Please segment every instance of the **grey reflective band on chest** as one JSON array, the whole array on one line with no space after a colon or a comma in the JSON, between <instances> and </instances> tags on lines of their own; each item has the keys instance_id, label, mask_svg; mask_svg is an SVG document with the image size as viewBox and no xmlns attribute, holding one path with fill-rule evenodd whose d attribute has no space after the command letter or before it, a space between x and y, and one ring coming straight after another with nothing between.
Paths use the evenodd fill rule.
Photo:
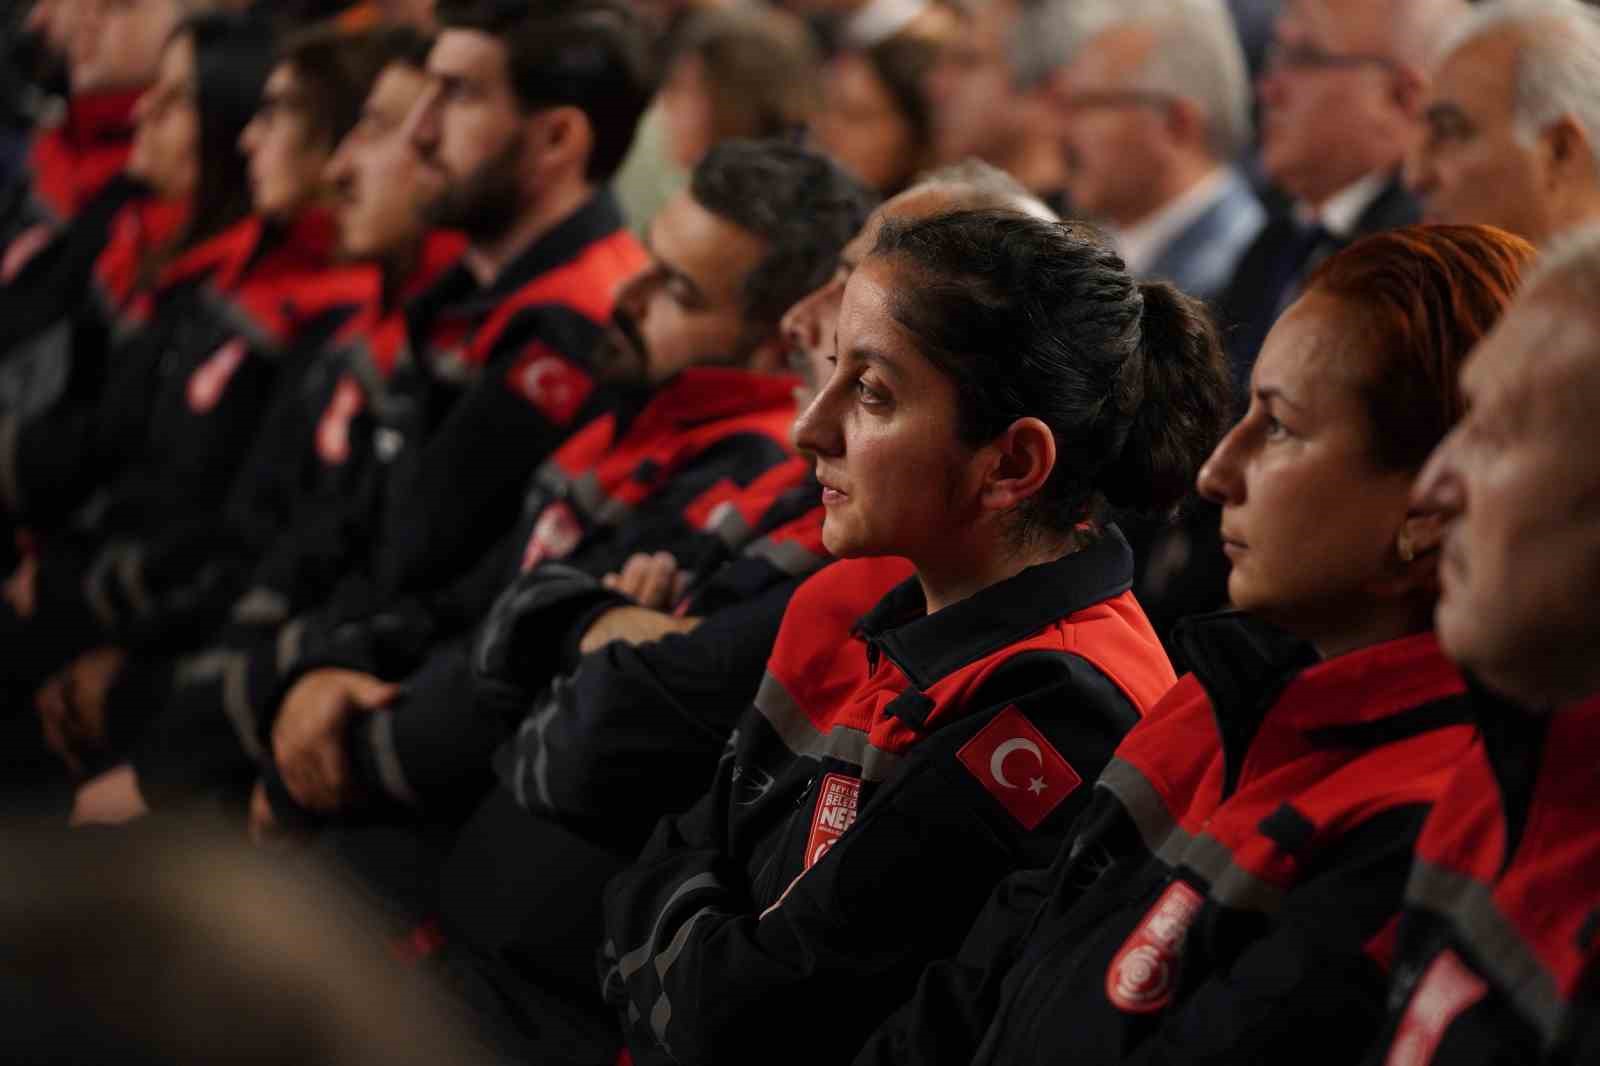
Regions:
<instances>
[{"instance_id":1,"label":"grey reflective band on chest","mask_svg":"<svg viewBox=\"0 0 1600 1066\"><path fill-rule=\"evenodd\" d=\"M824 560L808 551L798 543L791 541L778 542L768 538L763 538L745 549L745 554L765 560L782 572L791 576L804 576L820 568Z\"/></svg>"},{"instance_id":2,"label":"grey reflective band on chest","mask_svg":"<svg viewBox=\"0 0 1600 1066\"><path fill-rule=\"evenodd\" d=\"M1186 867L1203 877L1209 885L1209 896L1225 907L1271 914L1282 908L1284 892L1236 863L1230 849L1209 834L1191 834L1174 821L1158 793L1139 769L1125 760L1113 758L1096 784L1117 798L1134 822L1147 848L1171 868Z\"/></svg>"},{"instance_id":3,"label":"grey reflective band on chest","mask_svg":"<svg viewBox=\"0 0 1600 1066\"><path fill-rule=\"evenodd\" d=\"M757 709L795 756L819 759L830 757L859 766L862 780L880 782L889 778L903 757L872 745L866 731L838 725L824 734L811 723L783 684L769 673L764 676L755 701Z\"/></svg>"},{"instance_id":4,"label":"grey reflective band on chest","mask_svg":"<svg viewBox=\"0 0 1600 1066\"><path fill-rule=\"evenodd\" d=\"M1525 940L1495 903L1489 885L1417 858L1406 891L1406 904L1432 912L1448 921L1498 987L1506 993L1520 1013L1536 1026L1547 1049L1554 1046L1561 1035L1567 1009L1554 976L1539 960Z\"/></svg>"}]
</instances>

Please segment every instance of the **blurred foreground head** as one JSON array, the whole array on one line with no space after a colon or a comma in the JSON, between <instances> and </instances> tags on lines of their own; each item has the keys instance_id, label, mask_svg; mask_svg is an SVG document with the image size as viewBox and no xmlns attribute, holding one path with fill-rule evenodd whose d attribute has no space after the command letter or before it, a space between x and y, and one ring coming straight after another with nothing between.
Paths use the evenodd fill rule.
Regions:
<instances>
[{"instance_id":1,"label":"blurred foreground head","mask_svg":"<svg viewBox=\"0 0 1600 1066\"><path fill-rule=\"evenodd\" d=\"M383 950L374 922L329 880L272 860L193 825L182 831L84 836L11 829L0 832L0 851L8 873L0 887L0 1058L7 1063L98 1064L299 1064L305 1066L461 1064L488 1060L453 1014Z\"/></svg>"}]
</instances>

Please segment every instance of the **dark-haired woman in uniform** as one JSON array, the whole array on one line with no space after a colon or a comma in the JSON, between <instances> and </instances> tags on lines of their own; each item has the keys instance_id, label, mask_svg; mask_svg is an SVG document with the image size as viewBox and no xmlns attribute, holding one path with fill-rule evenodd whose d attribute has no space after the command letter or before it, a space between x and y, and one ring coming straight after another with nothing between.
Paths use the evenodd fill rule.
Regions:
<instances>
[{"instance_id":1,"label":"dark-haired woman in uniform","mask_svg":"<svg viewBox=\"0 0 1600 1066\"><path fill-rule=\"evenodd\" d=\"M1534 250L1523 240L1487 227L1412 227L1364 239L1326 262L1273 329L1254 368L1249 410L1206 462L1197 483L1219 505L1235 612L1189 619L1176 638L1195 668L1130 733L1100 776L1081 819L1050 870L1018 873L1000 887L955 958L928 970L914 998L868 1045L857 1063L1195 1064L1359 1061L1383 1017L1388 960L1416 832L1471 743L1462 681L1431 632L1440 518L1410 508L1410 486L1427 455L1462 412L1457 369L1505 309Z\"/></svg>"},{"instance_id":2,"label":"dark-haired woman in uniform","mask_svg":"<svg viewBox=\"0 0 1600 1066\"><path fill-rule=\"evenodd\" d=\"M964 212L885 224L874 249L849 280L838 322L836 368L795 429L797 444L814 456L824 493L826 548L845 559L802 586L789 606L763 683L710 790L689 814L663 821L640 859L606 891L606 989L635 1062L840 1062L910 993L921 966L953 949L993 886L1013 869L1047 863L1118 740L1174 681L1169 663L1129 589L1133 564L1125 539L1102 515L1106 502L1160 511L1174 504L1220 431L1228 402L1216 337L1197 304L1165 285L1135 283L1092 230L1003 212Z\"/></svg>"}]
</instances>

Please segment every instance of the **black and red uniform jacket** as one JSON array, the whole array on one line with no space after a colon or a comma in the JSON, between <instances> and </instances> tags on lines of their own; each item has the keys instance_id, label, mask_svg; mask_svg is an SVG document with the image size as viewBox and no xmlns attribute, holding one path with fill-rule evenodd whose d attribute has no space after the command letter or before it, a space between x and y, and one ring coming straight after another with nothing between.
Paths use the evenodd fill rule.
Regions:
<instances>
[{"instance_id":1,"label":"black and red uniform jacket","mask_svg":"<svg viewBox=\"0 0 1600 1066\"><path fill-rule=\"evenodd\" d=\"M1195 667L1125 740L1098 781L1088 810L1050 870L1022 874L1000 887L955 958L928 969L914 997L868 1044L857 1063L1249 1063L1285 1061L1314 1048L1318 1062L1358 1060L1381 1022L1385 981L1382 944L1400 909L1410 850L1426 813L1471 743L1462 681L1430 634L1384 643L1319 663L1311 648L1237 614L1223 614L1182 623L1176 635Z\"/></svg>"},{"instance_id":2,"label":"black and red uniform jacket","mask_svg":"<svg viewBox=\"0 0 1600 1066\"><path fill-rule=\"evenodd\" d=\"M79 94L70 98L62 124L37 133L30 148L26 179L9 189L0 208L0 287L10 282L27 262L51 240L56 230L74 218L124 168L131 149L134 130L133 111L142 90Z\"/></svg>"},{"instance_id":3,"label":"black and red uniform jacket","mask_svg":"<svg viewBox=\"0 0 1600 1066\"><path fill-rule=\"evenodd\" d=\"M193 566L214 566L230 575L210 590L210 604L191 599L185 609L223 617L221 642L271 638L294 611L314 604L358 559L370 535L379 473L369 395L381 401L383 383L406 346L405 301L438 279L459 257L465 243L453 233L434 233L425 238L412 273L387 294L381 272L374 265L358 272L351 282L351 295L360 294L360 306L301 370L284 377L221 515L232 536L217 536L215 526L188 530ZM121 740L153 709L166 705L180 677L187 682L207 672L215 630L170 649L148 649L128 662L109 694L108 719ZM167 538L175 550L182 531L173 529Z\"/></svg>"},{"instance_id":4,"label":"black and red uniform jacket","mask_svg":"<svg viewBox=\"0 0 1600 1066\"><path fill-rule=\"evenodd\" d=\"M280 228L255 217L196 247L169 266L150 296L146 323L118 345L109 362L101 401L89 410L30 420L17 427L0 481L19 520L39 533L37 613L27 627L60 647L110 642L133 646L158 642L192 624L216 621L193 613L229 575L195 561L196 541L233 538L221 513L279 381L301 368L304 360L358 305L364 286L358 272L330 265L332 222L318 211Z\"/></svg>"},{"instance_id":5,"label":"black and red uniform jacket","mask_svg":"<svg viewBox=\"0 0 1600 1066\"><path fill-rule=\"evenodd\" d=\"M1530 713L1480 691L1474 697L1482 738L1463 760L1452 784L1431 812L1417 845L1394 967L1392 1024L1370 1061L1381 1066L1527 1066L1542 1063L1576 1066L1600 1061L1600 824L1595 799L1600 793L1600 698L1553 712Z\"/></svg>"},{"instance_id":6,"label":"black and red uniform jacket","mask_svg":"<svg viewBox=\"0 0 1600 1066\"><path fill-rule=\"evenodd\" d=\"M254 780L286 681L304 671L303 658L327 658L340 632L370 633L372 621L402 605L436 597L483 561L517 518L524 488L532 472L576 426L613 408L619 400L592 380L588 363L608 323L615 291L648 262L608 193L601 192L522 253L489 285L481 287L462 263L450 269L406 307L406 343L387 372L357 371L364 390L362 409L343 424L351 393L326 427L319 423L319 446L338 452L347 429L351 447L370 447L378 462L372 490L339 515L350 537L333 537L342 575L336 583L259 575L269 595L251 598L251 610L233 620L214 647L180 665L171 698L132 756L148 801L172 803L215 789L247 788ZM294 573L299 562L269 564L276 574Z\"/></svg>"},{"instance_id":7,"label":"black and red uniform jacket","mask_svg":"<svg viewBox=\"0 0 1600 1066\"><path fill-rule=\"evenodd\" d=\"M846 1059L911 991L924 965L953 951L994 886L1014 870L1048 863L1117 742L1174 681L1166 656L1131 592L1132 552L1113 526L1094 544L1054 562L1034 567L929 616L917 581L902 560L861 560L830 565L800 588L791 602L753 709L743 717L710 789L688 814L663 820L636 864L609 884L604 899L603 990L621 1020L634 1062L744 1063L753 1053L773 1062L825 1062Z\"/></svg>"},{"instance_id":8,"label":"black and red uniform jacket","mask_svg":"<svg viewBox=\"0 0 1600 1066\"><path fill-rule=\"evenodd\" d=\"M393 679L409 677L407 695L390 708L361 716L351 737L351 756L357 776L372 794L413 807L476 801L493 781L491 760L526 706L478 697L468 638L484 622L501 591L520 580L540 581L548 571L564 588L574 582L591 587L637 552L665 551L689 555L700 549L718 517L736 510L735 499L777 466L793 472L787 440L794 417L796 378L724 368L698 367L683 371L659 389L635 415L607 414L573 435L533 477L521 520L480 569L432 600L412 603L407 611L379 616L363 627L345 625L325 654L307 652L301 669L338 665ZM548 643L560 648L579 639L551 624L545 627Z\"/></svg>"}]
</instances>

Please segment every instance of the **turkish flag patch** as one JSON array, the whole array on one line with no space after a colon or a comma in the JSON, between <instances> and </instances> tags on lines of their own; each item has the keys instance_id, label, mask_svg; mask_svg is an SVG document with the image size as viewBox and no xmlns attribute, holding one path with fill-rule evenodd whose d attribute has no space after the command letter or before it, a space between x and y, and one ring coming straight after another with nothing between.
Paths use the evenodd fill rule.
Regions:
<instances>
[{"instance_id":1,"label":"turkish flag patch","mask_svg":"<svg viewBox=\"0 0 1600 1066\"><path fill-rule=\"evenodd\" d=\"M1026 829L1033 830L1082 784L1082 778L1049 742L1015 706L1009 706L959 750L958 759L1014 818Z\"/></svg>"},{"instance_id":2,"label":"turkish flag patch","mask_svg":"<svg viewBox=\"0 0 1600 1066\"><path fill-rule=\"evenodd\" d=\"M206 413L217 405L229 382L248 354L248 348L244 340L236 338L222 346L191 374L187 387L187 398L190 408L197 413Z\"/></svg>"},{"instance_id":3,"label":"turkish flag patch","mask_svg":"<svg viewBox=\"0 0 1600 1066\"><path fill-rule=\"evenodd\" d=\"M818 800L806 849L804 869L808 869L821 859L833 845L856 820L861 786L860 779L837 773L829 773L823 778L818 793Z\"/></svg>"},{"instance_id":4,"label":"turkish flag patch","mask_svg":"<svg viewBox=\"0 0 1600 1066\"><path fill-rule=\"evenodd\" d=\"M1204 904L1204 899L1196 889L1181 881L1174 881L1150 910L1113 959L1107 971L1106 992L1112 1004L1120 1010L1131 1013L1149 1013L1162 1009L1172 1000L1174 980L1187 931Z\"/></svg>"},{"instance_id":5,"label":"turkish flag patch","mask_svg":"<svg viewBox=\"0 0 1600 1066\"><path fill-rule=\"evenodd\" d=\"M593 383L588 375L554 350L538 341L530 344L508 373L508 383L514 392L522 396L555 425L565 426L575 418L593 389Z\"/></svg>"},{"instance_id":6,"label":"turkish flag patch","mask_svg":"<svg viewBox=\"0 0 1600 1066\"><path fill-rule=\"evenodd\" d=\"M1450 1026L1466 1011L1485 997L1488 991L1486 982L1469 968L1453 949L1444 949L1428 966L1407 1006L1386 1060L1386 1066L1426 1066L1431 1063Z\"/></svg>"}]
</instances>

